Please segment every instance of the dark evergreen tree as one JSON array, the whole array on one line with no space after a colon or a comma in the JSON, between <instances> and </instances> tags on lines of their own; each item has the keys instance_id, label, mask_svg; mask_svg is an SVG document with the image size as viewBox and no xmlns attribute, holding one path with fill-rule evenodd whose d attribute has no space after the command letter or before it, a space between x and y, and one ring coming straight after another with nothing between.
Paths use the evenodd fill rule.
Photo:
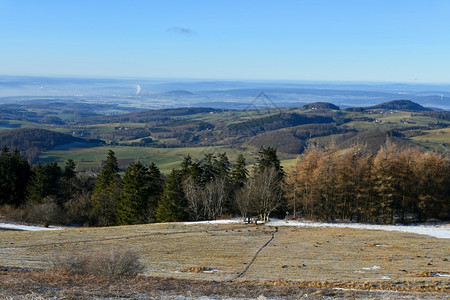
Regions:
<instances>
[{"instance_id":1,"label":"dark evergreen tree","mask_svg":"<svg viewBox=\"0 0 450 300\"><path fill-rule=\"evenodd\" d=\"M277 149L269 146L267 149L261 146L261 147L256 158L256 163L254 168L254 172L257 173L262 173L265 169L270 167L274 167L276 171L280 174L280 178L284 176L284 172L279 159L277 155Z\"/></svg>"},{"instance_id":2,"label":"dark evergreen tree","mask_svg":"<svg viewBox=\"0 0 450 300\"><path fill-rule=\"evenodd\" d=\"M187 156L183 157L183 160L181 164L181 172L185 175L187 175L188 174L192 164L193 164L192 157L188 154Z\"/></svg>"},{"instance_id":3,"label":"dark evergreen tree","mask_svg":"<svg viewBox=\"0 0 450 300\"><path fill-rule=\"evenodd\" d=\"M18 206L25 202L26 189L31 175L31 167L27 160L21 155L17 149L16 149L11 153L5 145L1 150L0 157L0 205L6 204Z\"/></svg>"},{"instance_id":4,"label":"dark evergreen tree","mask_svg":"<svg viewBox=\"0 0 450 300\"><path fill-rule=\"evenodd\" d=\"M156 213L156 220L159 222L169 222L182 221L187 219L187 215L186 211L187 207L187 202L184 194L182 182L183 180L183 174L181 170L173 169L167 178L164 187L160 202L159 202Z\"/></svg>"},{"instance_id":5,"label":"dark evergreen tree","mask_svg":"<svg viewBox=\"0 0 450 300\"><path fill-rule=\"evenodd\" d=\"M27 201L33 203L43 203L44 198L48 196L53 196L54 199L57 199L59 195L61 190L61 186L60 181L62 175L62 171L55 161L45 165L38 163L33 169L31 178L26 190L27 192Z\"/></svg>"},{"instance_id":6,"label":"dark evergreen tree","mask_svg":"<svg viewBox=\"0 0 450 300\"><path fill-rule=\"evenodd\" d=\"M248 177L249 173L246 167L246 162L244 157L243 154L239 154L235 165L231 171L230 176L230 178L233 184L239 187L242 187L246 181Z\"/></svg>"},{"instance_id":7,"label":"dark evergreen tree","mask_svg":"<svg viewBox=\"0 0 450 300\"><path fill-rule=\"evenodd\" d=\"M116 215L117 204L121 193L121 181L117 159L113 151L109 150L107 158L105 163L101 170L96 182L91 198L92 211L91 214L92 222L102 226L106 226L115 225L117 220Z\"/></svg>"},{"instance_id":8,"label":"dark evergreen tree","mask_svg":"<svg viewBox=\"0 0 450 300\"><path fill-rule=\"evenodd\" d=\"M214 163L215 173L221 178L228 178L229 176L231 165L228 158L225 152L218 154L216 160L215 158Z\"/></svg>"},{"instance_id":9,"label":"dark evergreen tree","mask_svg":"<svg viewBox=\"0 0 450 300\"><path fill-rule=\"evenodd\" d=\"M76 166L74 161L72 159L68 159L70 160L67 160L64 168L62 172L61 185L61 198L59 202L60 205L62 206L68 201L73 198L76 192L76 182L75 184L77 172L75 170Z\"/></svg>"},{"instance_id":10,"label":"dark evergreen tree","mask_svg":"<svg viewBox=\"0 0 450 300\"><path fill-rule=\"evenodd\" d=\"M164 178L156 164L153 162L149 165L148 169L149 191L149 195L146 207L146 222L154 222L156 219L155 214L156 216L156 210L163 191L164 183Z\"/></svg>"},{"instance_id":11,"label":"dark evergreen tree","mask_svg":"<svg viewBox=\"0 0 450 300\"><path fill-rule=\"evenodd\" d=\"M73 179L76 175L76 170L75 172L76 166L75 162L71 159L68 159L66 162L63 172L63 174L62 174L65 179L69 180Z\"/></svg>"},{"instance_id":12,"label":"dark evergreen tree","mask_svg":"<svg viewBox=\"0 0 450 300\"><path fill-rule=\"evenodd\" d=\"M215 163L216 159L214 155L210 153L206 153L203 160L201 164L202 171L201 178L201 184L205 184L210 181L214 179L218 172L218 171L215 166Z\"/></svg>"},{"instance_id":13,"label":"dark evergreen tree","mask_svg":"<svg viewBox=\"0 0 450 300\"><path fill-rule=\"evenodd\" d=\"M186 180L187 178L191 178L193 179L195 183L200 184L202 183L202 176L203 172L202 165L198 162L193 162L190 166L188 173L183 176L183 179Z\"/></svg>"},{"instance_id":14,"label":"dark evergreen tree","mask_svg":"<svg viewBox=\"0 0 450 300\"><path fill-rule=\"evenodd\" d=\"M141 223L144 215L146 211L151 190L149 174L148 170L139 160L137 163L133 163L129 165L125 172L122 183L122 191L118 205L116 216L118 225L127 225Z\"/></svg>"}]
</instances>

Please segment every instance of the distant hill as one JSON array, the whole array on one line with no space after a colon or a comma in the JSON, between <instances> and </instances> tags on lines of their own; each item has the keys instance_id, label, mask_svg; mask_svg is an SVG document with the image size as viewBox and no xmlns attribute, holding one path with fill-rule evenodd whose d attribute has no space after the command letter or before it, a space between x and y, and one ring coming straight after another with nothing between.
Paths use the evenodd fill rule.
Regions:
<instances>
[{"instance_id":1,"label":"distant hill","mask_svg":"<svg viewBox=\"0 0 450 300\"><path fill-rule=\"evenodd\" d=\"M75 124L86 124L109 123L138 122L142 123L156 121L163 121L168 120L172 117L191 115L198 114L203 114L223 112L223 110L219 109L200 107L181 107L183 108L163 109L149 110L137 112L123 114L111 116L99 116L84 118L77 120Z\"/></svg>"},{"instance_id":2,"label":"distant hill","mask_svg":"<svg viewBox=\"0 0 450 300\"><path fill-rule=\"evenodd\" d=\"M368 109L379 109L398 110L419 111L429 111L432 109L426 108L418 104L409 100L392 100L394 101L387 102L372 106L365 108Z\"/></svg>"},{"instance_id":3,"label":"distant hill","mask_svg":"<svg viewBox=\"0 0 450 300\"><path fill-rule=\"evenodd\" d=\"M98 140L86 140L81 138L73 137L72 135L41 129L25 128L27 129L18 129L4 130L0 131L0 147L6 146L10 149L14 149L16 148L29 160L33 162L38 158L39 153L53 148L75 142L97 145L103 143Z\"/></svg>"},{"instance_id":4,"label":"distant hill","mask_svg":"<svg viewBox=\"0 0 450 300\"><path fill-rule=\"evenodd\" d=\"M342 133L346 132L346 129L341 129L333 124L306 124L308 125L303 125L275 130L262 133L255 136L250 139L247 144L258 148L262 146L265 147L269 146L277 148L280 152L292 154L298 154L302 153L307 143L307 140L311 138L316 137Z\"/></svg>"},{"instance_id":5,"label":"distant hill","mask_svg":"<svg viewBox=\"0 0 450 300\"><path fill-rule=\"evenodd\" d=\"M174 91L169 91L164 93L163 95L168 96L189 96L194 95L193 93L186 90L172 90Z\"/></svg>"},{"instance_id":6,"label":"distant hill","mask_svg":"<svg viewBox=\"0 0 450 300\"><path fill-rule=\"evenodd\" d=\"M341 149L349 148L356 144L362 145L369 151L376 153L380 148L380 147L385 145L387 139L389 139L400 147L404 148L411 147L420 147L414 143L409 141L408 139L402 138L402 134L400 132L393 130L385 130L373 129L359 132L353 132L347 133L342 135L334 136L334 141L337 147Z\"/></svg>"},{"instance_id":7,"label":"distant hill","mask_svg":"<svg viewBox=\"0 0 450 300\"><path fill-rule=\"evenodd\" d=\"M303 106L304 109L327 110L339 110L341 109L337 106L331 103L323 102L317 102L313 103L307 104Z\"/></svg>"},{"instance_id":8,"label":"distant hill","mask_svg":"<svg viewBox=\"0 0 450 300\"><path fill-rule=\"evenodd\" d=\"M250 119L239 122L233 123L228 125L228 129L232 131L249 132L253 135L257 134L261 132L296 126L308 124L322 124L333 123L334 119L328 116L310 115L294 113L285 113L283 114L277 114L255 118Z\"/></svg>"}]
</instances>

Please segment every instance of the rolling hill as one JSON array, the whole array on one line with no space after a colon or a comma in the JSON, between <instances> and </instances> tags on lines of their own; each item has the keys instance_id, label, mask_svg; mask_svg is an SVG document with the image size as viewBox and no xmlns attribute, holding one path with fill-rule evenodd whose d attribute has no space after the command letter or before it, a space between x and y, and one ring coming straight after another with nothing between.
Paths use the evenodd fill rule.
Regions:
<instances>
[{"instance_id":1,"label":"rolling hill","mask_svg":"<svg viewBox=\"0 0 450 300\"><path fill-rule=\"evenodd\" d=\"M99 140L88 140L75 137L69 134L65 134L49 130L33 128L25 128L23 129L18 129L4 130L0 131L0 145L13 149L17 148L30 161L35 161L40 153L56 147L77 142L83 144L93 146L104 144L105 143Z\"/></svg>"}]
</instances>

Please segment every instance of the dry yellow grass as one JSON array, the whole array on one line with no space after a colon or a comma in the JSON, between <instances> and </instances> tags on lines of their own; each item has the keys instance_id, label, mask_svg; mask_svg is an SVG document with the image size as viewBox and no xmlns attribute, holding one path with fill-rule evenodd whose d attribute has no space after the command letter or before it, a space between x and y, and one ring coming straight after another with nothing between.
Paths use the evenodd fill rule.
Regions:
<instances>
[{"instance_id":1,"label":"dry yellow grass","mask_svg":"<svg viewBox=\"0 0 450 300\"><path fill-rule=\"evenodd\" d=\"M448 274L450 267L450 240L406 233L351 229L325 228L302 228L280 227L273 241L263 249L247 273L236 281L263 284L297 285L330 287L385 288L449 292L449 277L441 277L437 274ZM179 278L226 281L233 278L244 269L258 249L271 238L274 228L270 227L238 224L220 225L186 225L179 223L101 228L78 228L59 231L26 232L6 231L0 232L0 266L32 268L47 268L51 257L76 253L89 253L100 249L104 250L122 248L133 250L139 254L145 266L145 275ZM214 269L208 272L182 272L188 270L194 270L201 267Z\"/></svg>"}]
</instances>

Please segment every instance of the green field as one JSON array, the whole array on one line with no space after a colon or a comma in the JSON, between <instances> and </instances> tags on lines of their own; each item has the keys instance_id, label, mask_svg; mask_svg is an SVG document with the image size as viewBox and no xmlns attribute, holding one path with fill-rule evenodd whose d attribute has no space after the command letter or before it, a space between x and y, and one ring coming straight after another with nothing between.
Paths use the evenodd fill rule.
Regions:
<instances>
[{"instance_id":1,"label":"green field","mask_svg":"<svg viewBox=\"0 0 450 300\"><path fill-rule=\"evenodd\" d=\"M102 161L106 159L107 154L109 150L114 151L118 160L120 168L125 168L129 163L139 161L148 164L154 161L162 172L167 174L174 168L178 168L184 157L188 155L195 159L201 159L207 153L219 153L226 152L228 157L233 164L236 160L237 156L243 152L248 164L253 164L256 153L221 147L198 147L176 148L160 148L142 147L120 146L103 146L101 147L74 148L67 150L53 150L45 152L38 157L41 162L50 162L55 161L62 164L69 159L73 159L76 163L78 171L98 171L101 167Z\"/></svg>"},{"instance_id":2,"label":"green field","mask_svg":"<svg viewBox=\"0 0 450 300\"><path fill-rule=\"evenodd\" d=\"M441 129L429 130L423 131L422 135L415 136L410 139L420 145L430 149L434 149L438 151L447 152L449 151L450 135L450 128L445 128Z\"/></svg>"}]
</instances>

